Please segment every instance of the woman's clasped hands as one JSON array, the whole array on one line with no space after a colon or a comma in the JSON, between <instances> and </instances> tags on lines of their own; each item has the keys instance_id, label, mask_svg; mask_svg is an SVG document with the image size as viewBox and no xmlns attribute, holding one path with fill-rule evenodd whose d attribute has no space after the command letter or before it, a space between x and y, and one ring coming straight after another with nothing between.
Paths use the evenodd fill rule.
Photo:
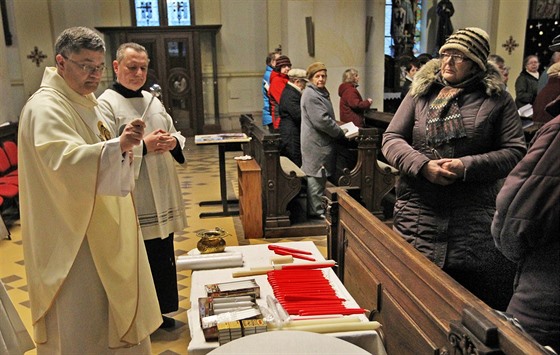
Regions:
<instances>
[{"instance_id":1,"label":"woman's clasped hands","mask_svg":"<svg viewBox=\"0 0 560 355\"><path fill-rule=\"evenodd\" d=\"M459 159L442 158L444 159L431 160L422 167L421 173L426 179L432 183L444 186L449 185L464 177L465 167L462 161Z\"/></svg>"}]
</instances>

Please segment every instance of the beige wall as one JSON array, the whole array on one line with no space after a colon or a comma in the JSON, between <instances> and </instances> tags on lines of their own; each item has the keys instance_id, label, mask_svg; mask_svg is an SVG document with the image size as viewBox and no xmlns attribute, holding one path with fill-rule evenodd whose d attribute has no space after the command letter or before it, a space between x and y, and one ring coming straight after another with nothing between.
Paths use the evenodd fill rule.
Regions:
<instances>
[{"instance_id":1,"label":"beige wall","mask_svg":"<svg viewBox=\"0 0 560 355\"><path fill-rule=\"evenodd\" d=\"M494 28L491 45L495 48L495 53L501 56L505 59L506 65L511 67L508 84L509 92L515 97L515 81L522 71L523 53L523 49L525 45L525 34L526 22L518 19L527 19L529 11L529 0L496 0L497 11L493 20ZM510 53L502 46L508 41L511 36L518 45L515 50Z\"/></svg>"},{"instance_id":2,"label":"beige wall","mask_svg":"<svg viewBox=\"0 0 560 355\"><path fill-rule=\"evenodd\" d=\"M11 82L9 72L8 58L8 54L7 47L0 45L0 106L2 109L2 114L0 117L0 124L7 121L13 120L17 115L15 112L16 109L13 98L11 94ZM2 20L0 17L0 40L4 40L4 32L2 24Z\"/></svg>"}]
</instances>

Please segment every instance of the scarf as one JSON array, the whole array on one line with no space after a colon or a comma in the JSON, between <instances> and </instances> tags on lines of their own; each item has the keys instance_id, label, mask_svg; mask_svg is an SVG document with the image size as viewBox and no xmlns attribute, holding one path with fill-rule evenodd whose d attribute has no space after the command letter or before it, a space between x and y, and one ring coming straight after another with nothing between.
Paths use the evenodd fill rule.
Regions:
<instances>
[{"instance_id":1,"label":"scarf","mask_svg":"<svg viewBox=\"0 0 560 355\"><path fill-rule=\"evenodd\" d=\"M439 93L430 105L428 111L428 118L426 126L426 140L429 146L436 147L454 138L466 137L466 132L464 127L462 118L457 101L459 96L463 92L463 88L458 88L449 86L445 86Z\"/></svg>"}]
</instances>

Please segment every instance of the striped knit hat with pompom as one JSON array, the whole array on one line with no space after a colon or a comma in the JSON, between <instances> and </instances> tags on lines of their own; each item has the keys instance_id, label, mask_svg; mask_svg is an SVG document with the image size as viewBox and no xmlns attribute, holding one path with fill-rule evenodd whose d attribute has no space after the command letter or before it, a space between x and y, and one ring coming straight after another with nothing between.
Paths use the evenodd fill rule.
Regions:
<instances>
[{"instance_id":1,"label":"striped knit hat with pompom","mask_svg":"<svg viewBox=\"0 0 560 355\"><path fill-rule=\"evenodd\" d=\"M440 54L449 49L455 49L459 51L479 66L483 70L485 70L487 61L490 51L488 34L482 29L474 27L467 27L469 28L460 29L448 37L444 45L440 48L439 53Z\"/></svg>"}]
</instances>

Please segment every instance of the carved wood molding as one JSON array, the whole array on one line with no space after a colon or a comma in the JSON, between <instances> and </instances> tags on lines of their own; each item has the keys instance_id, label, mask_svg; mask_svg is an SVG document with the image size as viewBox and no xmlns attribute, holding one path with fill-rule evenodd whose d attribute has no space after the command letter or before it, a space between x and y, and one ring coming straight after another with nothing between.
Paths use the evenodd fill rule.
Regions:
<instances>
[{"instance_id":1,"label":"carved wood molding","mask_svg":"<svg viewBox=\"0 0 560 355\"><path fill-rule=\"evenodd\" d=\"M448 338L452 354L460 354L465 355L478 354L482 355L487 354L503 354L499 347L498 332L498 328L488 320L479 312L472 308L464 308L461 321L450 321L450 330L448 334Z\"/></svg>"}]
</instances>

